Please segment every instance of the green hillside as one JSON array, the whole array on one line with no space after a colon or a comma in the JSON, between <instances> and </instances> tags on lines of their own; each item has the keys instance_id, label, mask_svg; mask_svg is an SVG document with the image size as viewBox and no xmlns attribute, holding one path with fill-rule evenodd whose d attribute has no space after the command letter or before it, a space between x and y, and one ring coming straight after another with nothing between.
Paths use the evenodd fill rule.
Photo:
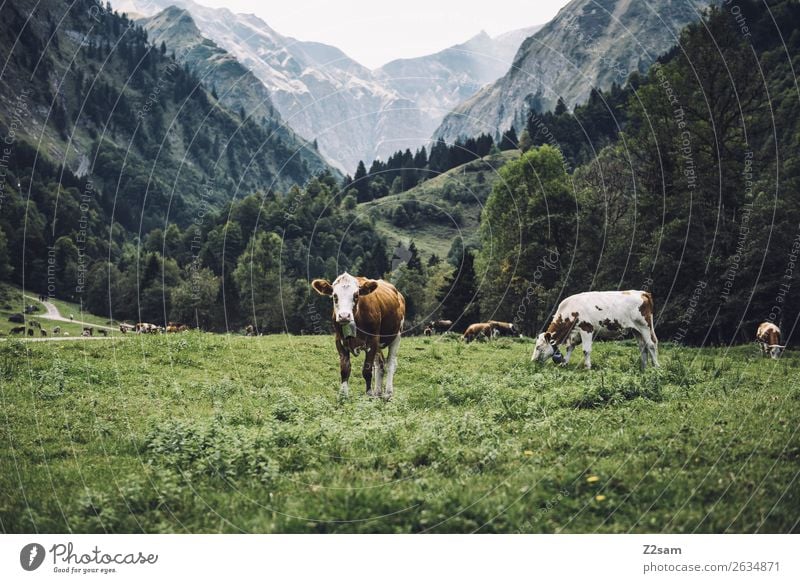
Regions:
<instances>
[{"instance_id":1,"label":"green hillside","mask_svg":"<svg viewBox=\"0 0 800 583\"><path fill-rule=\"evenodd\" d=\"M446 256L454 240L461 238L466 245L477 242L477 231L483 206L499 176L498 171L505 163L518 158L521 153L517 150L510 150L489 155L477 160L459 166L430 179L407 191L360 204L359 211L374 219L377 231L386 238L391 248L401 243L406 247L412 239L425 257L434 254L440 257Z\"/></svg>"}]
</instances>

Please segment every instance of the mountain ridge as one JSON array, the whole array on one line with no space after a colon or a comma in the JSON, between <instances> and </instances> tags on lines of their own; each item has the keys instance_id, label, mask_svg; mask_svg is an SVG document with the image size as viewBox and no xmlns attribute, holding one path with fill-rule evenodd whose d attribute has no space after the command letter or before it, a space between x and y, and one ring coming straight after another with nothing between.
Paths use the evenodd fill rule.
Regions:
<instances>
[{"instance_id":1,"label":"mountain ridge","mask_svg":"<svg viewBox=\"0 0 800 583\"><path fill-rule=\"evenodd\" d=\"M522 42L507 73L466 100L446 116L432 137L452 142L460 137L477 135L488 130L504 130L512 126L520 130L529 109L541 112L553 109L560 97L571 108L587 99L592 88L608 89L613 83L623 84L632 71L643 73L658 56L676 43L678 32L686 25L699 19L701 9L709 3L705 0L666 0L655 5L635 0L572 0L546 25Z\"/></svg>"},{"instance_id":2,"label":"mountain ridge","mask_svg":"<svg viewBox=\"0 0 800 583\"><path fill-rule=\"evenodd\" d=\"M445 115L466 97L504 73L517 49L513 44L526 35L514 30L489 39L480 50L470 49L459 51L452 47L427 56L392 61L375 70L365 67L336 47L313 41L303 41L280 34L255 14L237 14L225 8L208 8L189 0L158 0L139 6L136 0L123 0L115 4L121 10L150 14L172 4L189 10L201 32L235 57L265 85L273 102L287 124L299 135L309 141L317 140L321 154L343 171L353 172L359 160L386 159L397 150L414 149L428 144L430 136ZM419 69L414 76L397 74L396 70L411 64ZM481 41L480 34L455 47ZM420 78L426 82L420 86Z\"/></svg>"}]
</instances>

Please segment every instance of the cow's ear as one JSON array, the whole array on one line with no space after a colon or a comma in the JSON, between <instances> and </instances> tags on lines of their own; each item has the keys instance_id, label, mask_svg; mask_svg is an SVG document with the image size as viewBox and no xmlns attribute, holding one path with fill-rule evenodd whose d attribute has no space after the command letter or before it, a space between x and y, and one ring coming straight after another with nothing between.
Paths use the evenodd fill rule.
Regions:
<instances>
[{"instance_id":1,"label":"cow's ear","mask_svg":"<svg viewBox=\"0 0 800 583\"><path fill-rule=\"evenodd\" d=\"M373 292L378 286L378 282L375 280L367 280L361 284L359 288L359 295L367 295Z\"/></svg>"},{"instance_id":2,"label":"cow's ear","mask_svg":"<svg viewBox=\"0 0 800 583\"><path fill-rule=\"evenodd\" d=\"M552 339L552 337L551 333L547 332L546 334L545 332L544 338L547 343L551 343Z\"/></svg>"},{"instance_id":3,"label":"cow's ear","mask_svg":"<svg viewBox=\"0 0 800 583\"><path fill-rule=\"evenodd\" d=\"M314 290L321 295L328 296L332 295L332 286L330 282L326 280L322 279L316 279L312 281L311 285Z\"/></svg>"}]
</instances>

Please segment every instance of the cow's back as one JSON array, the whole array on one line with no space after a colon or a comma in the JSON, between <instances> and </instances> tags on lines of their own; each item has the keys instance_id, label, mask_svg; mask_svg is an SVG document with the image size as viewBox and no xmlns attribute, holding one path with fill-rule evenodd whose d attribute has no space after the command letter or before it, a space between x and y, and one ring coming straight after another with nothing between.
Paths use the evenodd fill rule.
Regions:
<instances>
[{"instance_id":1,"label":"cow's back","mask_svg":"<svg viewBox=\"0 0 800 583\"><path fill-rule=\"evenodd\" d=\"M595 291L579 293L568 297L559 305L558 314L565 320L588 322L595 328L604 329L612 331L639 326L643 324L649 325L653 312L653 302L651 293L639 290L627 290L623 291Z\"/></svg>"},{"instance_id":2,"label":"cow's back","mask_svg":"<svg viewBox=\"0 0 800 583\"><path fill-rule=\"evenodd\" d=\"M780 330L776 325L769 322L764 322L759 327L757 333L757 339L761 342L771 345L780 345Z\"/></svg>"},{"instance_id":3,"label":"cow's back","mask_svg":"<svg viewBox=\"0 0 800 583\"><path fill-rule=\"evenodd\" d=\"M384 345L390 343L401 331L403 322L405 318L405 300L402 294L390 283L383 280L376 280L378 284L377 288L371 293L360 297L356 318L356 325L358 329L371 336L379 335L381 344ZM367 278L358 278L360 286Z\"/></svg>"}]
</instances>

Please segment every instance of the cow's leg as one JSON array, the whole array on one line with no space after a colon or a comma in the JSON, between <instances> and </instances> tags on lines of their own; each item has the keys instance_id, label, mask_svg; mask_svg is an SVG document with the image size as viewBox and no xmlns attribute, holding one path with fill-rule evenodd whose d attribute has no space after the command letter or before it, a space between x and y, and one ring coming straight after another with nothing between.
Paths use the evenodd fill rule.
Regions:
<instances>
[{"instance_id":1,"label":"cow's leg","mask_svg":"<svg viewBox=\"0 0 800 583\"><path fill-rule=\"evenodd\" d=\"M581 342L583 346L584 360L584 364L586 369L591 369L591 361L592 339L592 333L581 330L580 333Z\"/></svg>"},{"instance_id":2,"label":"cow's leg","mask_svg":"<svg viewBox=\"0 0 800 583\"><path fill-rule=\"evenodd\" d=\"M366 394L369 396L376 396L380 394L380 389L376 388L373 392L372 383L375 357L379 349L378 341L371 340L367 345L364 364L362 368L362 374L365 380L366 386Z\"/></svg>"},{"instance_id":3,"label":"cow's leg","mask_svg":"<svg viewBox=\"0 0 800 583\"><path fill-rule=\"evenodd\" d=\"M376 354L374 366L375 374L375 386L374 393L376 396L381 394L383 390L383 383L385 363L382 351L378 347Z\"/></svg>"},{"instance_id":4,"label":"cow's leg","mask_svg":"<svg viewBox=\"0 0 800 583\"><path fill-rule=\"evenodd\" d=\"M345 346L341 346L337 341L337 348L339 353L340 363L340 371L341 379L340 396L346 398L348 397L349 391L349 379L351 372L351 367L350 356Z\"/></svg>"},{"instance_id":5,"label":"cow's leg","mask_svg":"<svg viewBox=\"0 0 800 583\"><path fill-rule=\"evenodd\" d=\"M642 334L643 335L646 346L647 351L649 355L652 366L656 368L659 368L658 356L657 351L657 339L651 328Z\"/></svg>"},{"instance_id":6,"label":"cow's leg","mask_svg":"<svg viewBox=\"0 0 800 583\"><path fill-rule=\"evenodd\" d=\"M388 351L388 363L386 379L386 387L383 395L386 400L392 399L393 393L393 381L397 366L397 356L401 337L399 333L389 346Z\"/></svg>"},{"instance_id":7,"label":"cow's leg","mask_svg":"<svg viewBox=\"0 0 800 583\"><path fill-rule=\"evenodd\" d=\"M568 364L572 353L577 345L580 344L580 335L576 333L572 333L568 338L566 342L566 351L563 364L565 366Z\"/></svg>"}]
</instances>

